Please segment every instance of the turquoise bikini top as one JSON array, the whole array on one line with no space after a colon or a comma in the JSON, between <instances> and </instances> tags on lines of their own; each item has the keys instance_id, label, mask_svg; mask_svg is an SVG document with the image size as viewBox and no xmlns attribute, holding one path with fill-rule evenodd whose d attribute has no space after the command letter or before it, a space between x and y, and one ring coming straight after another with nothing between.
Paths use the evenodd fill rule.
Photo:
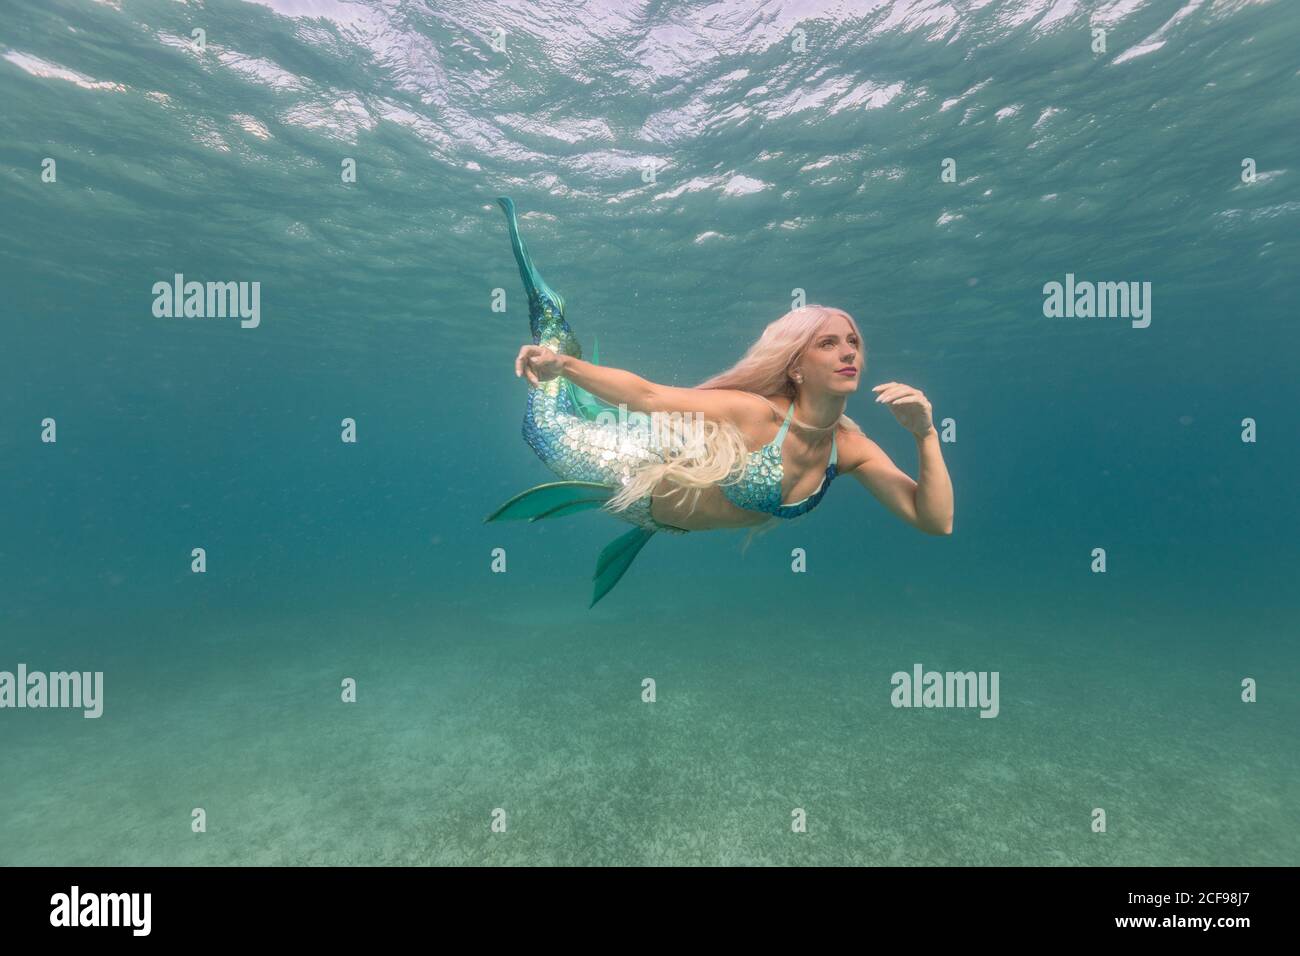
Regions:
<instances>
[{"instance_id":1,"label":"turquoise bikini top","mask_svg":"<svg viewBox=\"0 0 1300 956\"><path fill-rule=\"evenodd\" d=\"M750 453L741 479L737 482L718 485L726 498L739 508L767 513L779 518L796 518L810 511L819 504L837 473L837 447L833 432L829 462L821 485L815 493L800 501L784 505L781 500L784 470L781 448L793 414L793 401L781 427L774 439L763 447Z\"/></svg>"}]
</instances>

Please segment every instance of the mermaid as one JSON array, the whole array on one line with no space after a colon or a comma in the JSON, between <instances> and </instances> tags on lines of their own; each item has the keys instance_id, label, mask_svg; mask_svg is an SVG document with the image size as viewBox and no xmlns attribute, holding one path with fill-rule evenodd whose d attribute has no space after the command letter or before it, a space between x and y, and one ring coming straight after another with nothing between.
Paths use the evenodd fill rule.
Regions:
<instances>
[{"instance_id":1,"label":"mermaid","mask_svg":"<svg viewBox=\"0 0 1300 956\"><path fill-rule=\"evenodd\" d=\"M814 305L797 308L771 323L735 366L688 389L661 385L624 370L600 365L595 346L588 362L566 316L564 299L542 279L520 234L513 201L502 197L512 248L528 298L532 344L521 347L514 370L530 384L522 429L526 442L560 480L531 487L498 507L485 521L549 519L600 508L635 526L603 548L596 561L591 607L614 587L652 536L725 528L765 529L815 510L837 476L851 475L896 516L926 534L949 535L953 524L953 494L927 398L917 389L894 381L873 386L876 397L917 440L919 480L909 477L843 412L848 396L856 392L866 359L862 336L852 317L842 310Z\"/></svg>"}]
</instances>

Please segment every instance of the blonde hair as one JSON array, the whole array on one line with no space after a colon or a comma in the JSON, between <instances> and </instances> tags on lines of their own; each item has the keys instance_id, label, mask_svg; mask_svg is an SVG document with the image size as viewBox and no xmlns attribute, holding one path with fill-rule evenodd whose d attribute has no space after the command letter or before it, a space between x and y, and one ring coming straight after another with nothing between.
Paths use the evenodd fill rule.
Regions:
<instances>
[{"instance_id":1,"label":"blonde hair","mask_svg":"<svg viewBox=\"0 0 1300 956\"><path fill-rule=\"evenodd\" d=\"M730 421L704 421L703 435L691 441L674 441L665 448L663 462L652 462L638 468L605 507L619 512L652 492L666 477L676 486L668 495L692 490L692 512L703 490L717 483L731 484L741 479L750 452L743 433ZM694 386L700 389L731 389L750 392L766 400L767 395L780 394L794 402L798 391L789 374L827 320L843 316L863 343L860 331L851 316L843 310L816 305L809 305L791 311L769 324L736 364ZM860 427L845 414L834 425L861 433Z\"/></svg>"}]
</instances>

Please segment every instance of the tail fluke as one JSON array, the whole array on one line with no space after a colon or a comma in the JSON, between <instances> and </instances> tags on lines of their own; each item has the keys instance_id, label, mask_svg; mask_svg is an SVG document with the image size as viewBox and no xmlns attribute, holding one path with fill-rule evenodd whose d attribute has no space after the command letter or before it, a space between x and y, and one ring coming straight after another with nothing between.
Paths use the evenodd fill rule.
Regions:
<instances>
[{"instance_id":1,"label":"tail fluke","mask_svg":"<svg viewBox=\"0 0 1300 956\"><path fill-rule=\"evenodd\" d=\"M638 553L655 532L637 527L625 533L606 546L599 555L594 576L593 596L589 608L593 606L615 586L628 569Z\"/></svg>"},{"instance_id":2,"label":"tail fluke","mask_svg":"<svg viewBox=\"0 0 1300 956\"><path fill-rule=\"evenodd\" d=\"M538 520L565 516L601 507L616 493L617 489L611 485L584 481L560 481L535 486L511 498L486 518L485 522L508 520ZM600 552L593 577L593 595L589 608L593 606L618 583L644 545L657 532L636 527L617 538Z\"/></svg>"},{"instance_id":3,"label":"tail fluke","mask_svg":"<svg viewBox=\"0 0 1300 956\"><path fill-rule=\"evenodd\" d=\"M600 507L614 495L617 489L602 483L582 481L558 481L535 486L511 498L485 519L485 522L504 520L523 520L536 521L544 518L561 517Z\"/></svg>"},{"instance_id":4,"label":"tail fluke","mask_svg":"<svg viewBox=\"0 0 1300 956\"><path fill-rule=\"evenodd\" d=\"M514 203L507 197L498 197L497 201L505 213L513 251L522 280L529 299L530 313L530 327L535 343L544 335L559 335L569 330L564 320L565 306L563 297L551 288L540 275L533 262L519 230ZM580 357L580 350L576 353L567 353Z\"/></svg>"}]
</instances>

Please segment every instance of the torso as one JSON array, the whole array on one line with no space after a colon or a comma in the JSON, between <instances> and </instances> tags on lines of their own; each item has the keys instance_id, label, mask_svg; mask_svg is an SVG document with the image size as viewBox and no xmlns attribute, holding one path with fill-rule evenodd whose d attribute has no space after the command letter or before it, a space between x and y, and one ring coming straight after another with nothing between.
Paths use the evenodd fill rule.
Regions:
<instances>
[{"instance_id":1,"label":"torso","mask_svg":"<svg viewBox=\"0 0 1300 956\"><path fill-rule=\"evenodd\" d=\"M691 531L755 526L773 519L767 512L737 507L717 484L702 490L692 512L692 494L691 490L661 497L676 487L666 480L655 488L651 512L657 522ZM816 494L828 480L827 471L831 450L831 432L812 433L790 426L781 442L780 449L784 472L780 499L782 503L798 503ZM754 442L752 433L744 430L752 454L777 439L783 420L769 409L769 420L764 422L760 440ZM846 430L841 428L836 430L837 472L842 475L858 463L845 462L843 446ZM771 396L772 403L784 411L789 410L790 400L783 396Z\"/></svg>"}]
</instances>

